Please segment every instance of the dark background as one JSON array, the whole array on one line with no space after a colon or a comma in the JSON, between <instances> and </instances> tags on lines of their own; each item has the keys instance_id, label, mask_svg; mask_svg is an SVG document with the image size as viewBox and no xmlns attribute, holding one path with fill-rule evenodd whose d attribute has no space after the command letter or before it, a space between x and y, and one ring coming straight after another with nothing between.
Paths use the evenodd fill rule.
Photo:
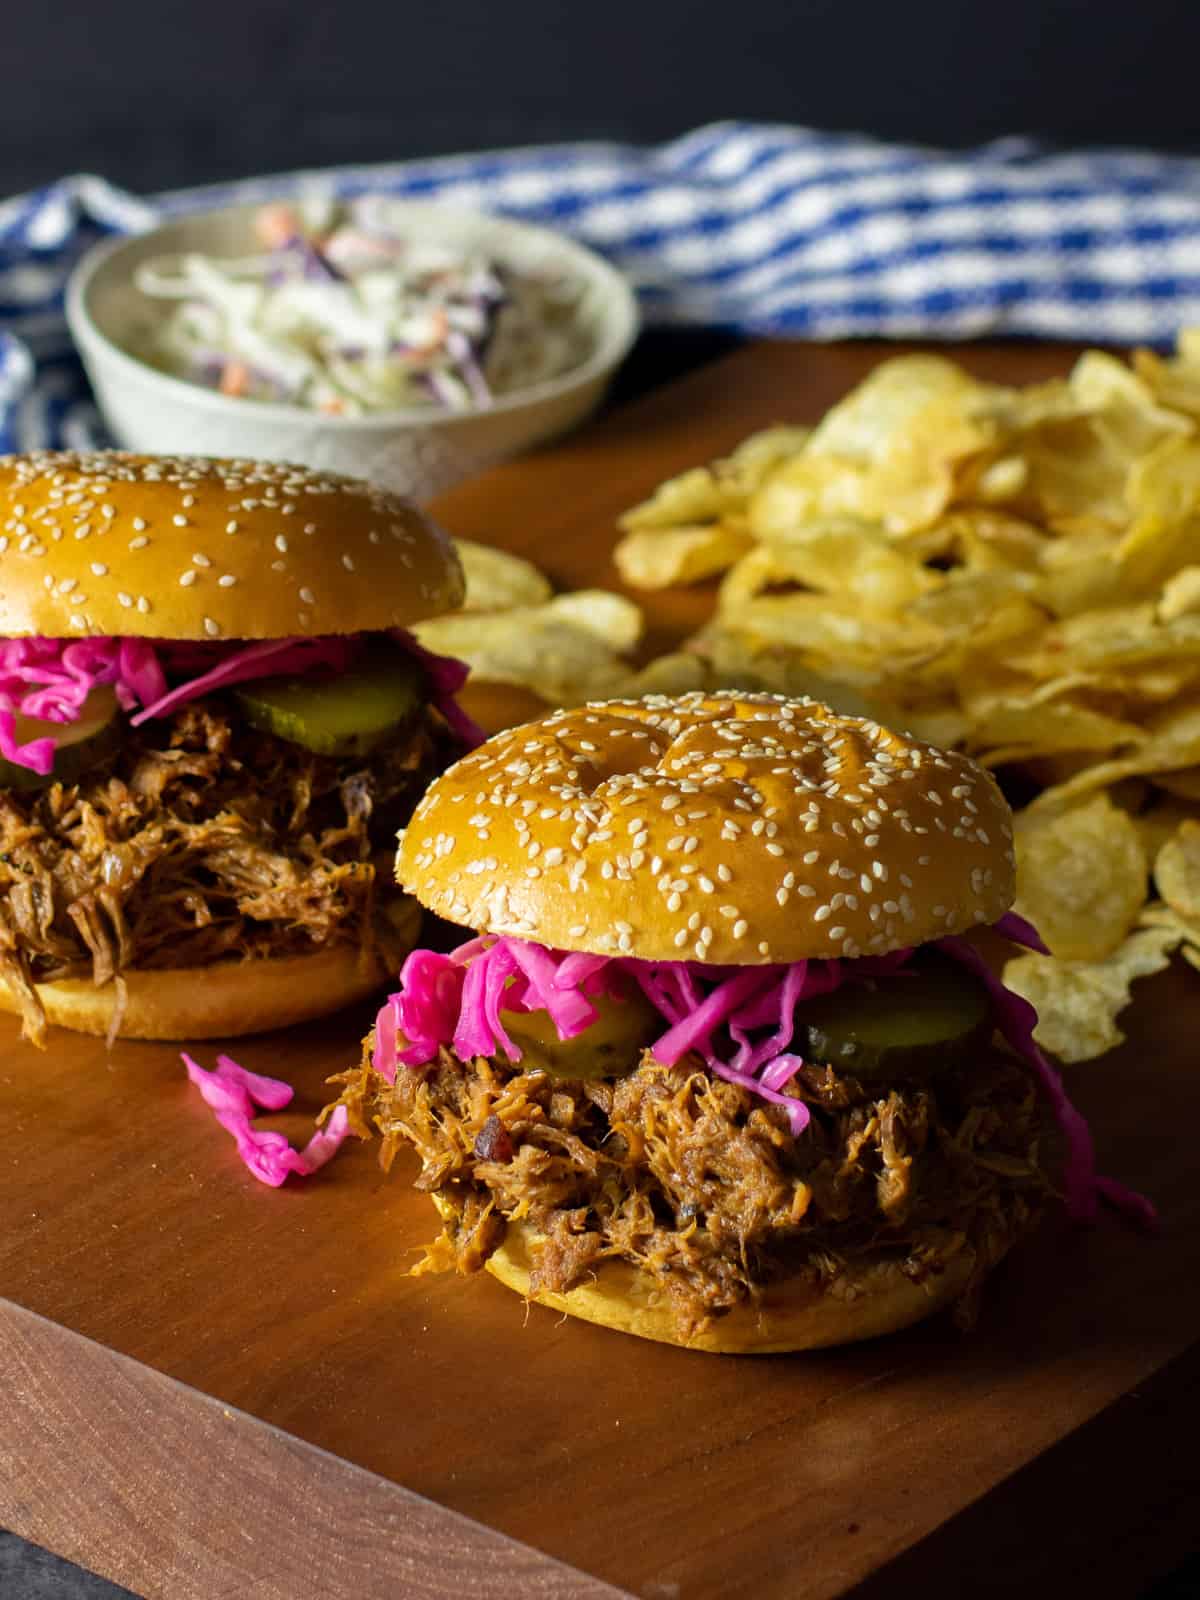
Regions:
<instances>
[{"instance_id":1,"label":"dark background","mask_svg":"<svg viewBox=\"0 0 1200 1600\"><path fill-rule=\"evenodd\" d=\"M0 14L0 196L87 169L144 192L297 167L378 161L565 139L661 141L705 122L727 118L774 120L957 148L1016 133L1060 144L1138 144L1200 154L1200 0L731 0L336 0L71 0L8 0ZM0 1533L0 1594L7 1600L96 1600L116 1592ZM625 393L719 348L719 341L662 336L640 352L624 381ZM1200 1593L1200 1570L1194 1565L1154 1592L1158 1600Z\"/></svg>"},{"instance_id":2,"label":"dark background","mask_svg":"<svg viewBox=\"0 0 1200 1600\"><path fill-rule=\"evenodd\" d=\"M1196 0L719 0L271 0L67 0L6 0L0 49L0 194L82 169L102 172L141 190L303 166L401 158L500 145L587 138L657 141L709 120L737 116L871 132L883 137L961 146L1013 133L1038 134L1059 142L1142 143L1175 149L1200 148L1197 85L1200 8Z\"/></svg>"}]
</instances>

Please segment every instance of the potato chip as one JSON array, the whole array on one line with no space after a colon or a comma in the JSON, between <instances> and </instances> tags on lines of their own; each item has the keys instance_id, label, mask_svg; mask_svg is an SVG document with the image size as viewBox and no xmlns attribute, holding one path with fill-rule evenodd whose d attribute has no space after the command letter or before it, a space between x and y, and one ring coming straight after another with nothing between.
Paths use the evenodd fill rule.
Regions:
<instances>
[{"instance_id":1,"label":"potato chip","mask_svg":"<svg viewBox=\"0 0 1200 1600\"><path fill-rule=\"evenodd\" d=\"M620 596L597 590L561 595L541 605L518 607L499 613L456 613L415 624L413 631L424 648L467 661L475 678L491 683L508 684L531 689L552 706L574 705L618 691L634 670L621 656L639 639L643 622L638 608Z\"/></svg>"},{"instance_id":2,"label":"potato chip","mask_svg":"<svg viewBox=\"0 0 1200 1600\"><path fill-rule=\"evenodd\" d=\"M1070 702L1043 702L1030 697L996 701L974 725L967 739L968 748L986 765L995 766L1059 751L1101 752L1134 747L1147 737L1141 728Z\"/></svg>"},{"instance_id":3,"label":"potato chip","mask_svg":"<svg viewBox=\"0 0 1200 1600\"><path fill-rule=\"evenodd\" d=\"M553 589L548 579L531 563L506 551L465 539L455 539L454 543L461 559L466 580L466 594L462 610L485 611L500 610L519 605L537 604L550 598Z\"/></svg>"},{"instance_id":4,"label":"potato chip","mask_svg":"<svg viewBox=\"0 0 1200 1600\"><path fill-rule=\"evenodd\" d=\"M1098 1057L1123 1042L1124 1036L1115 1020L1130 1002L1132 982L1165 968L1182 937L1177 925L1166 927L1143 927L1130 934L1111 955L1100 961L1068 961L1031 953L1009 960L1003 974L1005 985L1028 1000L1038 1012L1037 1041L1062 1062L1070 1064Z\"/></svg>"},{"instance_id":5,"label":"potato chip","mask_svg":"<svg viewBox=\"0 0 1200 1600\"><path fill-rule=\"evenodd\" d=\"M1015 517L973 508L953 514L947 521L960 559L968 570L1015 570L1039 574L1046 559L1048 542L1035 526Z\"/></svg>"},{"instance_id":6,"label":"potato chip","mask_svg":"<svg viewBox=\"0 0 1200 1600\"><path fill-rule=\"evenodd\" d=\"M709 663L698 654L680 651L660 656L645 667L632 673L606 692L610 697L635 698L647 695L678 695L696 690L706 690L718 686L714 680Z\"/></svg>"},{"instance_id":7,"label":"potato chip","mask_svg":"<svg viewBox=\"0 0 1200 1600\"><path fill-rule=\"evenodd\" d=\"M1200 924L1200 822L1185 819L1168 842L1163 844L1154 860L1153 875L1158 892L1166 904L1183 919Z\"/></svg>"},{"instance_id":8,"label":"potato chip","mask_svg":"<svg viewBox=\"0 0 1200 1600\"><path fill-rule=\"evenodd\" d=\"M772 472L748 508L751 527L762 537L783 536L809 518L848 515L878 521L886 532L907 533L929 527L941 514L953 498L957 467L985 451L997 434L981 402L995 392L941 356L910 356L885 361L821 422L798 456Z\"/></svg>"},{"instance_id":9,"label":"potato chip","mask_svg":"<svg viewBox=\"0 0 1200 1600\"><path fill-rule=\"evenodd\" d=\"M951 360L941 356L917 354L886 359L845 399L832 408L814 431L807 445L809 454L845 459L869 467L887 459L897 440L902 439L930 415L959 417L975 449L992 439L995 429L989 424L972 427L972 418L1011 393L977 381ZM950 446L949 438L942 445L943 452Z\"/></svg>"},{"instance_id":10,"label":"potato chip","mask_svg":"<svg viewBox=\"0 0 1200 1600\"><path fill-rule=\"evenodd\" d=\"M1177 831L1181 823L1187 820L1200 820L1200 803L1174 797L1164 797L1133 813L1133 820L1148 861L1153 863L1162 847Z\"/></svg>"},{"instance_id":11,"label":"potato chip","mask_svg":"<svg viewBox=\"0 0 1200 1600\"><path fill-rule=\"evenodd\" d=\"M649 499L632 508L619 519L619 527L628 532L644 529L662 529L718 520L729 507L729 497L715 473L707 466L689 470L662 483Z\"/></svg>"},{"instance_id":12,"label":"potato chip","mask_svg":"<svg viewBox=\"0 0 1200 1600\"><path fill-rule=\"evenodd\" d=\"M1101 409L1115 402L1149 413L1156 409L1152 390L1127 366L1108 352L1086 351L1076 362L1068 379L1068 385L1072 393L1088 408Z\"/></svg>"},{"instance_id":13,"label":"potato chip","mask_svg":"<svg viewBox=\"0 0 1200 1600\"><path fill-rule=\"evenodd\" d=\"M1168 622L1179 616L1200 611L1200 565L1189 565L1182 568L1164 583L1157 607L1157 616L1160 621Z\"/></svg>"},{"instance_id":14,"label":"potato chip","mask_svg":"<svg viewBox=\"0 0 1200 1600\"><path fill-rule=\"evenodd\" d=\"M1147 723L1148 739L1131 755L1090 766L1037 796L1025 812L1060 810L1080 798L1128 777L1162 773L1200 763L1200 706L1186 703L1159 713Z\"/></svg>"},{"instance_id":15,"label":"potato chip","mask_svg":"<svg viewBox=\"0 0 1200 1600\"><path fill-rule=\"evenodd\" d=\"M871 613L888 614L901 610L913 599L944 584L943 575L931 571L886 538L878 529L851 520L827 519L810 523L794 537L756 547L724 581L719 604L725 612L758 595L785 585L846 596Z\"/></svg>"},{"instance_id":16,"label":"potato chip","mask_svg":"<svg viewBox=\"0 0 1200 1600\"><path fill-rule=\"evenodd\" d=\"M729 456L714 463L713 469L725 490L747 498L763 483L775 467L800 453L811 435L811 428L788 425L777 425L751 435L739 444Z\"/></svg>"},{"instance_id":17,"label":"potato chip","mask_svg":"<svg viewBox=\"0 0 1200 1600\"><path fill-rule=\"evenodd\" d=\"M881 721L897 722L899 717L858 693L851 685L826 678L802 664L796 652L753 639L747 632L713 621L688 641L688 649L706 663L712 688L760 690L796 697L805 696L826 702L842 714L868 716Z\"/></svg>"},{"instance_id":18,"label":"potato chip","mask_svg":"<svg viewBox=\"0 0 1200 1600\"><path fill-rule=\"evenodd\" d=\"M1194 352L1189 352L1189 341L1194 339L1195 330L1183 330L1178 337L1179 354L1176 360L1168 362L1149 350L1137 350L1133 356L1134 370L1158 403L1184 415L1194 418L1200 417L1200 363L1196 362Z\"/></svg>"},{"instance_id":19,"label":"potato chip","mask_svg":"<svg viewBox=\"0 0 1200 1600\"><path fill-rule=\"evenodd\" d=\"M1023 490L1028 482L1029 471L1027 462L1020 456L1008 455L985 463L981 462L977 473L967 490L971 497L987 502L1000 503L1013 498Z\"/></svg>"},{"instance_id":20,"label":"potato chip","mask_svg":"<svg viewBox=\"0 0 1200 1600\"><path fill-rule=\"evenodd\" d=\"M971 724L958 708L951 706L938 707L899 707L880 712L875 719L931 744L947 748L964 745Z\"/></svg>"},{"instance_id":21,"label":"potato chip","mask_svg":"<svg viewBox=\"0 0 1200 1600\"><path fill-rule=\"evenodd\" d=\"M762 539L787 539L811 522L827 518L867 516L868 493L865 474L852 463L830 458L801 456L785 463L772 472L749 501L746 516L751 533Z\"/></svg>"},{"instance_id":22,"label":"potato chip","mask_svg":"<svg viewBox=\"0 0 1200 1600\"><path fill-rule=\"evenodd\" d=\"M1046 818L1019 813L1016 826L1017 910L1037 927L1052 954L1066 961L1100 961L1113 952L1133 926L1146 897L1147 861L1133 820L1103 795L1084 805Z\"/></svg>"},{"instance_id":23,"label":"potato chip","mask_svg":"<svg viewBox=\"0 0 1200 1600\"><path fill-rule=\"evenodd\" d=\"M753 538L734 523L718 522L658 529L642 528L627 534L614 549L614 561L623 580L633 588L654 589L695 582L728 569L754 546Z\"/></svg>"},{"instance_id":24,"label":"potato chip","mask_svg":"<svg viewBox=\"0 0 1200 1600\"><path fill-rule=\"evenodd\" d=\"M803 657L822 656L851 672L856 665L876 673L886 664L894 669L905 659L924 659L936 653L944 643L943 631L914 617L884 617L868 615L857 601L840 596L803 592L783 595L768 594L719 610L723 620L731 620L760 641L790 648ZM830 678L840 675L836 669L829 673Z\"/></svg>"},{"instance_id":25,"label":"potato chip","mask_svg":"<svg viewBox=\"0 0 1200 1600\"><path fill-rule=\"evenodd\" d=\"M643 633L644 621L640 608L624 597L604 590L586 589L558 595L542 609L558 620L565 621L591 633L615 651L628 652L636 646Z\"/></svg>"}]
</instances>

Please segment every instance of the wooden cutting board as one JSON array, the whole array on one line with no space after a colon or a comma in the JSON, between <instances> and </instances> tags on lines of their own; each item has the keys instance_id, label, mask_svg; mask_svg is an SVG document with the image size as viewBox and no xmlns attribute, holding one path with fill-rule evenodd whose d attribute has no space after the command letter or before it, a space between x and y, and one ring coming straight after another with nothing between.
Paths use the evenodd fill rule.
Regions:
<instances>
[{"instance_id":1,"label":"wooden cutting board","mask_svg":"<svg viewBox=\"0 0 1200 1600\"><path fill-rule=\"evenodd\" d=\"M475 1281L405 1276L436 1222L402 1162L385 1181L374 1148L354 1145L316 1179L273 1192L254 1183L184 1077L174 1048L56 1036L44 1055L0 1029L0 1523L148 1596L174 1600L370 1600L381 1596L592 1597L623 1592L663 1600L890 1595L1052 1593L1131 1595L1200 1540L1195 1435L1200 1418L1199 978L1179 970L1142 985L1123 1051L1071 1073L1076 1099L1092 1120L1104 1168L1152 1194L1167 1224L1151 1241L1110 1220L1085 1233L1053 1221L994 1278L978 1332L963 1338L943 1320L872 1345L800 1357L723 1359L644 1343L530 1309L483 1274ZM879 359L880 349L755 345L572 438L447 495L437 508L447 527L533 555L562 584L610 583L614 515L661 480L773 420L813 418ZM325 1097L322 1078L353 1060L369 1017L363 1012L237 1046L246 1064L297 1084L296 1107L273 1122L301 1140ZM980 372L1019 382L1065 370L1068 351L1011 346L965 352ZM704 614L705 595L649 597L656 640L668 644Z\"/></svg>"}]
</instances>

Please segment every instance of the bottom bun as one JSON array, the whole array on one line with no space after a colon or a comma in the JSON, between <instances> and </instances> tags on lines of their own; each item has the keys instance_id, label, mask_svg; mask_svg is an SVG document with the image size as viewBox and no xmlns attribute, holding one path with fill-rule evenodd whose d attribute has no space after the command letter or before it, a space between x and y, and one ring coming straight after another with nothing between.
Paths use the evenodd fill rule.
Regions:
<instances>
[{"instance_id":1,"label":"bottom bun","mask_svg":"<svg viewBox=\"0 0 1200 1600\"><path fill-rule=\"evenodd\" d=\"M689 1337L681 1333L670 1296L651 1275L624 1261L604 1261L592 1281L564 1293L529 1288L538 1233L526 1222L508 1222L503 1242L486 1261L487 1269L504 1284L529 1300L569 1315L647 1339L715 1353L738 1354L784 1353L851 1343L898 1331L934 1314L964 1293L978 1265L975 1251L965 1243L941 1270L916 1283L893 1262L883 1260L847 1268L831 1287L820 1290L796 1278L768 1286L753 1303L739 1305Z\"/></svg>"},{"instance_id":2,"label":"bottom bun","mask_svg":"<svg viewBox=\"0 0 1200 1600\"><path fill-rule=\"evenodd\" d=\"M326 1015L369 996L394 975L399 959L413 947L419 934L422 913L418 903L405 896L389 903L387 943L365 964L355 946L340 945L307 955L220 962L200 967L127 970L123 975L126 994L114 1037L149 1040L183 1040L238 1036L268 1031ZM98 987L88 979L78 978L34 985L49 1023L84 1033L108 1036L120 1001L119 985L111 982ZM0 978L0 1010L22 1013L17 994Z\"/></svg>"}]
</instances>

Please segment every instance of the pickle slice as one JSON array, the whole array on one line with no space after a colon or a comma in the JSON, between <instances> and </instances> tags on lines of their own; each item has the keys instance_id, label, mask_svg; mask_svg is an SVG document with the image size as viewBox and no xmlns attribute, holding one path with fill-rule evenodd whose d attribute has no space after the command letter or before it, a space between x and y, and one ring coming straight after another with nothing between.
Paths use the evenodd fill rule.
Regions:
<instances>
[{"instance_id":1,"label":"pickle slice","mask_svg":"<svg viewBox=\"0 0 1200 1600\"><path fill-rule=\"evenodd\" d=\"M637 1068L644 1048L663 1030L662 1018L639 991L631 987L627 995L618 1000L605 993L587 997L598 1012L596 1021L574 1038L561 1040L552 1019L546 1011L520 1012L500 1010L501 1023L522 1053L520 1065L522 1071L542 1070L557 1078L578 1080L620 1076Z\"/></svg>"},{"instance_id":2,"label":"pickle slice","mask_svg":"<svg viewBox=\"0 0 1200 1600\"><path fill-rule=\"evenodd\" d=\"M373 644L360 664L338 675L266 678L231 690L251 726L326 756L364 755L386 740L391 733L415 716L428 698L424 676L416 662L402 651L384 644Z\"/></svg>"},{"instance_id":3,"label":"pickle slice","mask_svg":"<svg viewBox=\"0 0 1200 1600\"><path fill-rule=\"evenodd\" d=\"M110 685L101 685L91 691L81 708L81 714L74 722L65 724L19 715L14 718L14 736L17 743L23 744L47 735L57 742L51 773L43 775L0 757L0 788L28 791L45 788L57 782L69 783L114 752L120 741L117 695Z\"/></svg>"},{"instance_id":4,"label":"pickle slice","mask_svg":"<svg viewBox=\"0 0 1200 1600\"><path fill-rule=\"evenodd\" d=\"M807 1034L806 1056L869 1082L928 1077L964 1065L989 1037L993 1026L989 996L981 981L957 963L936 952L926 952L914 963L910 974L846 984L804 1006L798 1016L802 1037Z\"/></svg>"}]
</instances>

